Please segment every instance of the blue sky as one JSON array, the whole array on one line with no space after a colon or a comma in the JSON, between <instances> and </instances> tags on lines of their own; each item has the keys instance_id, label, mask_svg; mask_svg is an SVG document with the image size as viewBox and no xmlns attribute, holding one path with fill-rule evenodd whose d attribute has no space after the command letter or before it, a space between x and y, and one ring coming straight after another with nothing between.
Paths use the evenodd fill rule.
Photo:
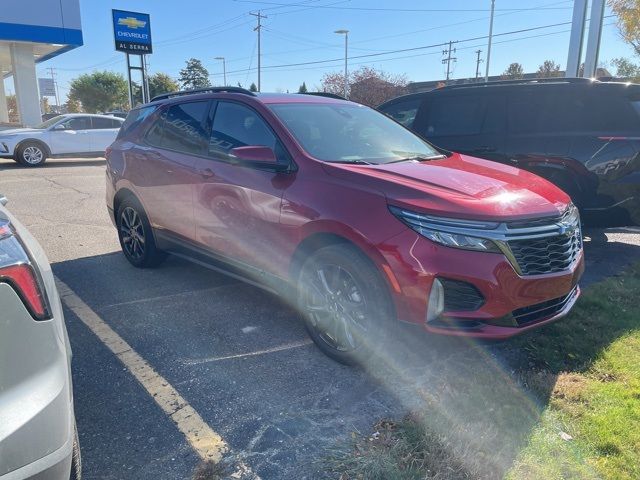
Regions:
<instances>
[{"instance_id":1,"label":"blue sky","mask_svg":"<svg viewBox=\"0 0 640 480\"><path fill-rule=\"evenodd\" d=\"M490 0L397 0L393 2L377 0L185 0L178 2L163 0L80 0L85 46L38 65L38 74L45 77L45 67L57 68L61 97L66 97L70 80L84 71L111 70L126 74L124 54L114 51L110 12L112 8L150 13L155 52L149 56L150 72L164 72L175 78L188 57L200 58L209 70L213 84L222 84L222 64L213 57L226 56L229 83L247 86L257 79L255 18L248 14L261 8L265 16L262 43L262 91L295 90L304 80L310 88L319 85L324 73L342 70L342 60L294 67L272 67L277 65L338 59L344 56L343 37L332 32L338 29L349 29L350 57L437 44L451 40L458 41L453 78L475 75L475 50L481 49L483 59L486 54L486 40L462 41L487 35ZM527 71L533 71L546 59L553 59L565 68L570 24L520 33L495 37L489 74L499 74L513 61L521 62ZM573 2L553 0L496 0L495 34L571 21ZM405 74L411 82L444 78L441 46L427 49L350 59L351 68L368 65L396 74ZM612 18L605 19L600 58L602 62L621 56L632 58L634 53L620 38Z\"/></svg>"}]
</instances>

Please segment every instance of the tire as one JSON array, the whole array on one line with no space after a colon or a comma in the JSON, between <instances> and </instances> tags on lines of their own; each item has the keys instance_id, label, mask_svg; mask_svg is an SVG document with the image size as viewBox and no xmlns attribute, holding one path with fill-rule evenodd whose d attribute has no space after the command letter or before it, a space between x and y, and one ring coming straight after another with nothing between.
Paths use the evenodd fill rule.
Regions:
<instances>
[{"instance_id":1,"label":"tire","mask_svg":"<svg viewBox=\"0 0 640 480\"><path fill-rule=\"evenodd\" d=\"M81 480L82 476L82 467L81 452L79 444L79 440L78 435L77 428L74 424L74 438L72 456L72 460L70 476L70 480Z\"/></svg>"},{"instance_id":2,"label":"tire","mask_svg":"<svg viewBox=\"0 0 640 480\"><path fill-rule=\"evenodd\" d=\"M364 362L383 344L388 328L397 327L394 310L386 284L370 260L359 250L353 246L340 244L321 248L312 254L302 265L298 281L298 307L303 316L306 328L311 338L324 353L340 363L351 365Z\"/></svg>"},{"instance_id":3,"label":"tire","mask_svg":"<svg viewBox=\"0 0 640 480\"><path fill-rule=\"evenodd\" d=\"M40 143L31 141L27 141L19 145L16 151L15 160L22 165L29 167L38 167L43 165L47 158L48 153L46 147Z\"/></svg>"},{"instance_id":4,"label":"tire","mask_svg":"<svg viewBox=\"0 0 640 480\"><path fill-rule=\"evenodd\" d=\"M165 253L157 249L152 229L147 216L141 204L133 197L128 197L123 200L119 206L116 218L117 222L118 236L123 253L129 262L134 266L138 268L150 268L159 265L166 257Z\"/></svg>"}]
</instances>

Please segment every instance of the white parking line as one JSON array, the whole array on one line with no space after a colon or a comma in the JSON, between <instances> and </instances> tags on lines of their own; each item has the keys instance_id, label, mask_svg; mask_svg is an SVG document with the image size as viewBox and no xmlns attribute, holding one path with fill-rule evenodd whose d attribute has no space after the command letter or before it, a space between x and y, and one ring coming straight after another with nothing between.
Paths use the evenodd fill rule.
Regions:
<instances>
[{"instance_id":1,"label":"white parking line","mask_svg":"<svg viewBox=\"0 0 640 480\"><path fill-rule=\"evenodd\" d=\"M175 389L166 379L159 374L121 337L63 282L56 278L60 296L63 302L116 356L128 369L145 389L151 397L171 419L202 460L218 463L229 449L227 444L220 435L216 433ZM243 472L249 472L245 466Z\"/></svg>"},{"instance_id":2,"label":"white parking line","mask_svg":"<svg viewBox=\"0 0 640 480\"><path fill-rule=\"evenodd\" d=\"M187 365L195 365L226 360L242 358L266 354L307 346L313 344L312 340L308 339L308 340L301 341L275 347L268 349L245 353L219 357L211 357L200 359L183 360L183 363Z\"/></svg>"}]
</instances>

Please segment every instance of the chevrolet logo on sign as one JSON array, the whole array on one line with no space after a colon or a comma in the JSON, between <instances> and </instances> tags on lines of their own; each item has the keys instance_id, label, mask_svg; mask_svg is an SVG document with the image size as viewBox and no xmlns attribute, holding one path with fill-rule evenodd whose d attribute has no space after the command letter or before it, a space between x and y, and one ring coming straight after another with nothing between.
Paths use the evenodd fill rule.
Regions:
<instances>
[{"instance_id":1,"label":"chevrolet logo on sign","mask_svg":"<svg viewBox=\"0 0 640 480\"><path fill-rule=\"evenodd\" d=\"M118 19L118 25L121 25L126 26L132 29L143 28L146 26L146 22L137 19L133 17L125 17L127 18L122 18Z\"/></svg>"}]
</instances>

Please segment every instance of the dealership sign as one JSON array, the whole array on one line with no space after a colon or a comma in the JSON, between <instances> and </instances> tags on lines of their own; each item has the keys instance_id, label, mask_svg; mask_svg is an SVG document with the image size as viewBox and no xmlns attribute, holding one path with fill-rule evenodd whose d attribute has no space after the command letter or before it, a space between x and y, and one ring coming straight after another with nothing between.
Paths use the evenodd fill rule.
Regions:
<instances>
[{"instance_id":1,"label":"dealership sign","mask_svg":"<svg viewBox=\"0 0 640 480\"><path fill-rule=\"evenodd\" d=\"M152 45L150 23L150 16L147 14L117 10L112 10L114 32L115 46L116 50L132 54L136 54L143 55L152 53Z\"/></svg>"},{"instance_id":2,"label":"dealership sign","mask_svg":"<svg viewBox=\"0 0 640 480\"><path fill-rule=\"evenodd\" d=\"M38 82L40 94L41 98L46 96L51 97L56 97L55 83L53 78L38 78Z\"/></svg>"}]
</instances>

